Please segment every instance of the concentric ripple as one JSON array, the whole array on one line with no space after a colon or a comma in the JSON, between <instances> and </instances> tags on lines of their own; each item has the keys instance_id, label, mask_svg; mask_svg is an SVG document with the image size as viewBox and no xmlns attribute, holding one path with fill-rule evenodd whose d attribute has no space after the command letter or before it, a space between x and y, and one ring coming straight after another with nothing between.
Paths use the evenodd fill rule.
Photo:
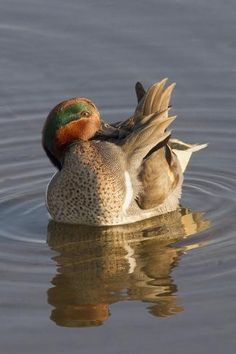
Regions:
<instances>
[{"instance_id":1,"label":"concentric ripple","mask_svg":"<svg viewBox=\"0 0 236 354\"><path fill-rule=\"evenodd\" d=\"M183 204L186 200L187 205L194 209L200 210L204 210L209 218L213 221L213 227L214 231L224 228L225 232L228 228L232 230L232 222L234 219L236 204L236 176L232 173L226 171L210 169L205 167L198 166L193 168L187 173L184 184L183 193ZM232 232L220 234L215 242L224 241L228 238L232 238Z\"/></svg>"},{"instance_id":2,"label":"concentric ripple","mask_svg":"<svg viewBox=\"0 0 236 354\"><path fill-rule=\"evenodd\" d=\"M46 156L44 159L42 151L42 156L25 161L11 162L7 162L1 166L2 172L0 179L0 212L1 226L0 237L6 239L34 243L46 243L46 229L48 217L45 204L45 193L46 187L54 171L47 162ZM193 167L187 172L184 183L182 198L182 205L194 210L206 212L209 217L214 221L214 228L221 224L231 217L235 209L236 199L236 179L233 173L222 171L216 171L198 165ZM23 146L20 143L19 150L22 151L29 144L32 150L40 150L40 141L32 141L29 137ZM5 145L9 145L8 140Z\"/></svg>"},{"instance_id":3,"label":"concentric ripple","mask_svg":"<svg viewBox=\"0 0 236 354\"><path fill-rule=\"evenodd\" d=\"M20 241L38 243L45 243L45 223L47 219L47 215L44 202L45 188L50 177L50 168L44 168L40 160L36 161L32 161L16 166L7 166L7 171L12 173L12 177L6 179L2 179L0 183L0 199L1 221L1 237ZM23 169L25 172L17 172L17 170Z\"/></svg>"},{"instance_id":4,"label":"concentric ripple","mask_svg":"<svg viewBox=\"0 0 236 354\"><path fill-rule=\"evenodd\" d=\"M0 141L1 149L0 204L0 241L3 246L0 251L0 266L3 272L14 278L16 274L24 278L31 274L32 283L36 274L45 275L53 274L55 263L52 259L52 255L67 246L67 239L64 240L64 232L69 237L71 230L66 229L58 232L57 228L48 227L48 216L45 204L45 190L54 170L48 161L42 150L39 136L30 135L26 136L24 132L32 117L30 115L22 121L15 119L15 124L20 132L18 139L5 137ZM170 219L170 224L163 225L152 223L144 227L144 234L146 241L150 236L167 235L177 239L182 236L195 234L207 228L211 224L210 229L215 233L217 229L229 227L235 207L236 199L236 182L233 174L225 171L219 171L199 165L192 164L186 173L181 204L193 212L193 217L186 220L188 225L183 227L185 221L178 219ZM140 242L138 228L135 232L131 229L114 232L108 237L108 231L97 233L98 238L97 245L93 250L94 258L106 263L108 259L103 255L98 257L97 251L103 244L113 250L107 264L107 271L110 275L110 267L116 267L128 267L128 274L132 274L137 259L133 256L133 247ZM219 232L217 238L212 238L210 242L216 245L230 240L232 232L225 234ZM70 239L76 250L87 247L83 242L83 231L80 235L80 240L75 241L77 236L75 231L75 238ZM184 246L186 250L194 249L205 242L198 239L195 244ZM30 129L34 131L40 131L40 121L34 120ZM86 269L88 265L86 257L81 259L79 269L83 269L83 261ZM118 243L113 244L113 235ZM201 220L201 213L194 212L203 212L204 216ZM206 224L204 220L210 220L210 223ZM116 249L119 255L113 254ZM8 127L8 123L4 120L4 124ZM92 246L94 241L88 240ZM143 257L141 249L139 257ZM86 230L86 240L89 234ZM50 298L50 302L54 303L54 300ZM163 248L164 255L167 249ZM177 254L182 251L176 250ZM88 266L93 268L93 264ZM50 248L47 244L48 239Z\"/></svg>"},{"instance_id":5,"label":"concentric ripple","mask_svg":"<svg viewBox=\"0 0 236 354\"><path fill-rule=\"evenodd\" d=\"M53 267L53 263L50 258L50 253L46 244L47 222L47 215L44 203L45 186L47 185L52 169L45 164L45 160L38 154L40 143L39 138L29 136L22 139L17 139L13 143L13 139L2 138L0 146L2 151L1 160L0 193L0 241L1 245L0 254L0 266L3 274L10 281L16 281L13 279L21 279L25 281L31 273L31 282L34 283L36 274L47 275L52 273ZM19 127L25 124L21 121Z\"/></svg>"}]
</instances>

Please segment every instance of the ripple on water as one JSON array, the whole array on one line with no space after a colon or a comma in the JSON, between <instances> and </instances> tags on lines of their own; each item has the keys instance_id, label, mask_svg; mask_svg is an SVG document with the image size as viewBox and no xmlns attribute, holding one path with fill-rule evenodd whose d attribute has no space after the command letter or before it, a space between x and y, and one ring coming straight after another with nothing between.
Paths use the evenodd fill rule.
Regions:
<instances>
[{"instance_id":1,"label":"ripple on water","mask_svg":"<svg viewBox=\"0 0 236 354\"><path fill-rule=\"evenodd\" d=\"M124 300L141 300L155 305L148 305L149 312L155 316L169 316L183 310L176 297L177 287L172 280L171 273L183 253L206 244L203 238L197 236L190 241L182 241L181 245L171 246L174 242L190 235L197 234L211 226L210 230L215 233L218 229L227 227L227 220L232 220L236 200L235 191L236 180L233 174L223 171L218 171L201 166L194 166L187 172L184 183L182 203L184 207L192 208L193 212L183 209L169 216L165 216L135 225L110 230L105 228L99 230L66 226L50 223L47 230L48 217L44 199L47 184L53 174L53 169L48 164L42 153L38 154L40 142L31 136L23 142L20 138L15 142L16 146L12 147L12 140L6 139L1 141L1 146L5 152L12 153L18 147L19 156L23 158L3 159L1 167L2 171L0 179L0 220L1 224L0 241L6 245L0 252L0 266L3 272L7 273L10 281L17 279L17 275L38 274L52 274L52 264L57 265L59 270L51 281L53 285L48 292L48 301L53 307L51 318L56 324L67 326L101 325L107 319L109 304ZM211 238L210 243L219 247L225 240L225 235L218 233L217 238ZM58 255L51 261L51 251L55 251ZM227 235L228 240L233 236L229 231ZM92 307L85 302L89 297ZM46 246L47 240L51 249ZM75 306L71 305L71 299ZM100 283L102 278L102 288Z\"/></svg>"},{"instance_id":2,"label":"ripple on water","mask_svg":"<svg viewBox=\"0 0 236 354\"><path fill-rule=\"evenodd\" d=\"M1 221L1 236L11 239L28 242L45 242L45 235L41 233L47 217L44 197L46 186L52 174L52 169L44 166L44 161L40 159L34 161L29 161L17 164L7 164L1 168L5 171L0 178L0 199ZM235 206L236 196L236 180L233 174L227 173L223 171L214 171L199 167L193 169L188 172L185 178L183 192L183 205L198 210L202 210L207 213L213 219L215 225L220 225L226 216L233 212Z\"/></svg>"},{"instance_id":3,"label":"ripple on water","mask_svg":"<svg viewBox=\"0 0 236 354\"><path fill-rule=\"evenodd\" d=\"M231 228L234 217L236 202L236 179L234 174L229 172L205 168L199 168L194 168L188 172L185 180L183 192L183 199L188 201L187 205L200 210L204 210L213 222L213 228L214 232L221 229ZM215 242L224 241L228 238L233 237L232 231L226 234L220 232Z\"/></svg>"}]
</instances>

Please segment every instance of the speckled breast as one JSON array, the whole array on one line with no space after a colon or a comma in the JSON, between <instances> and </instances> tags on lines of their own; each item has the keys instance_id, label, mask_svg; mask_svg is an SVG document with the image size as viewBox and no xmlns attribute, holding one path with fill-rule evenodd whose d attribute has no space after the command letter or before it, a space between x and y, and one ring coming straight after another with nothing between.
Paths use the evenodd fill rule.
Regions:
<instances>
[{"instance_id":1,"label":"speckled breast","mask_svg":"<svg viewBox=\"0 0 236 354\"><path fill-rule=\"evenodd\" d=\"M47 202L48 210L54 220L62 222L101 225L118 224L122 222L122 206L124 201L125 191L125 184L123 174L125 167L125 159L121 149L112 143L95 141L81 142L73 143L66 151L62 170L56 173L49 184L47 192Z\"/></svg>"}]
</instances>

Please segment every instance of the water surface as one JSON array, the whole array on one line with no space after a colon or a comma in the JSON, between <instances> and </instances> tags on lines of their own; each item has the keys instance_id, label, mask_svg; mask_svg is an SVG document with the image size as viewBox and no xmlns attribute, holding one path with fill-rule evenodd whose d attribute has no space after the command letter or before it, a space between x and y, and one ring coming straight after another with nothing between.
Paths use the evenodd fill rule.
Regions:
<instances>
[{"instance_id":1,"label":"water surface","mask_svg":"<svg viewBox=\"0 0 236 354\"><path fill-rule=\"evenodd\" d=\"M0 225L0 298L1 310L0 339L2 353L145 353L234 353L236 316L236 264L235 217L236 195L235 121L236 69L235 55L236 5L234 1L189 1L183 0L111 2L107 1L43 0L1 0L0 5L0 150ZM166 76L177 83L172 102L174 114L179 114L173 126L174 136L189 142L209 143L209 148L194 155L189 166L184 183L182 203L183 208L170 215L127 227L110 229L78 228L60 225L49 221L44 202L45 188L54 170L40 147L40 134L43 122L49 110L61 100L78 95L87 96L95 101L106 120L114 121L129 117L135 106L134 84L139 79L147 86Z\"/></svg>"}]
</instances>

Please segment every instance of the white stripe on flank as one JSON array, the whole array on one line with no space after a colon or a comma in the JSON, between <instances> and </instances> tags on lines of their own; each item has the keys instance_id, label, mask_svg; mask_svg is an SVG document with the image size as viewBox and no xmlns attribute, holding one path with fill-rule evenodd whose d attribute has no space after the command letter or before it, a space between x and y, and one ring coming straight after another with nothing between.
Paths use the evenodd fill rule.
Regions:
<instances>
[{"instance_id":1,"label":"white stripe on flank","mask_svg":"<svg viewBox=\"0 0 236 354\"><path fill-rule=\"evenodd\" d=\"M133 194L133 189L131 180L130 175L127 170L126 172L125 170L124 174L125 180L126 193L123 205L123 212L126 213L129 207L132 200Z\"/></svg>"}]
</instances>

